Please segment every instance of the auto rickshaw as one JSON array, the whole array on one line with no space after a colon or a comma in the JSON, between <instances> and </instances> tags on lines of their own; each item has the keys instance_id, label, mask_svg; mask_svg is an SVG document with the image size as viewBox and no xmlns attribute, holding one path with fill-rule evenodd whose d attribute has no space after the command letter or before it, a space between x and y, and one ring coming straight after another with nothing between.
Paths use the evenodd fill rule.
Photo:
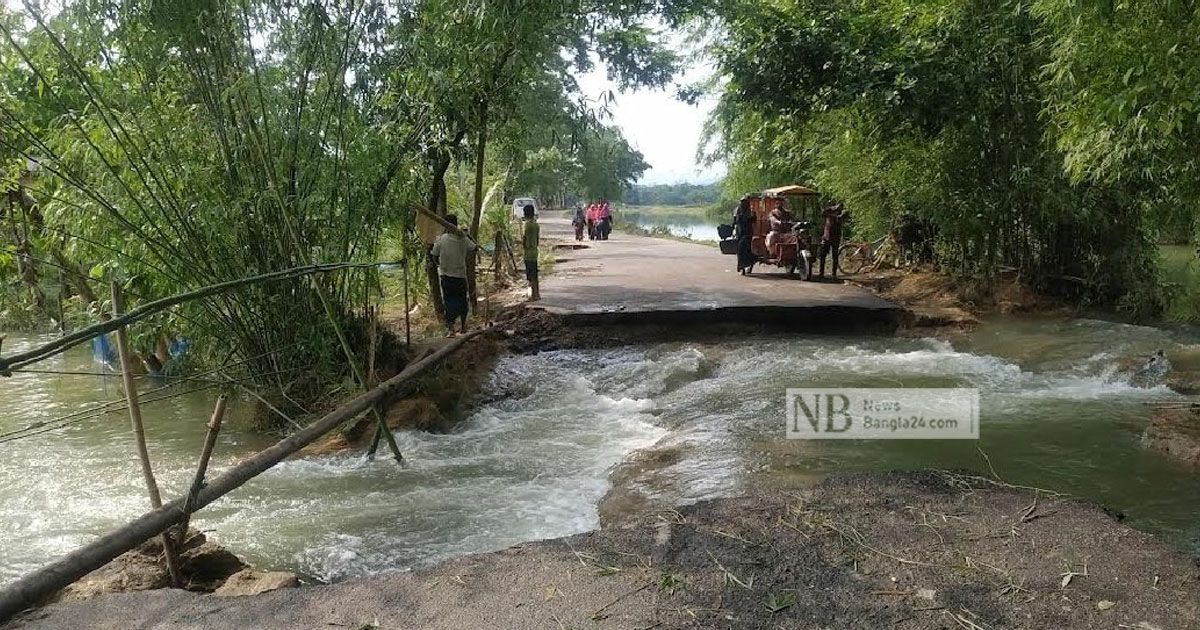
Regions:
<instances>
[{"instance_id":1,"label":"auto rickshaw","mask_svg":"<svg viewBox=\"0 0 1200 630\"><path fill-rule=\"evenodd\" d=\"M813 256L811 230L820 212L818 192L797 184L770 189L747 196L754 216L751 250L758 264L767 264L786 269L789 275L799 274L806 280L811 278L811 263ZM720 243L722 254L737 254L737 239L733 237L732 225L723 225L718 229L723 239ZM773 231L771 213L777 209L783 210L784 220L777 222Z\"/></svg>"}]
</instances>

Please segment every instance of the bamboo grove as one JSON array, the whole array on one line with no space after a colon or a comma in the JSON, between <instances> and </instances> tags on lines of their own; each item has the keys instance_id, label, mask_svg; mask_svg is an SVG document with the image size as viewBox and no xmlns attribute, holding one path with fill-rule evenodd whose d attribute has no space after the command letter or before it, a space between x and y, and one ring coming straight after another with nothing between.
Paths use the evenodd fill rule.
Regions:
<instances>
[{"instance_id":1,"label":"bamboo grove","mask_svg":"<svg viewBox=\"0 0 1200 630\"><path fill-rule=\"evenodd\" d=\"M585 100L573 77L602 60L622 86L663 85L678 62L646 22L673 19L660 3L601 0L302 0L72 0L46 8L35 2L0 11L0 227L0 308L7 322L93 319L105 310L100 287L119 280L134 299L146 301L225 281L306 265L412 259L415 270L425 269L423 250L411 235L416 205L459 215L481 241L504 222L488 223L483 191L520 184L561 195L569 190L616 196L647 167L616 129L603 124L603 104ZM187 338L211 361L247 360L244 369L299 410L350 372L345 347L365 348L365 318L381 295L378 270L351 266L343 271L247 287L195 305L182 305L138 329L143 347L164 334ZM557 174L552 181L534 181L548 170Z\"/></svg>"},{"instance_id":2,"label":"bamboo grove","mask_svg":"<svg viewBox=\"0 0 1200 630\"><path fill-rule=\"evenodd\" d=\"M884 233L904 212L918 218L933 241L935 258L944 271L983 279L1004 268L1015 269L1042 289L1152 317L1164 303L1154 247L1158 241L1189 242L1196 228L1197 135L1200 113L1195 87L1200 76L1200 17L1192 1L1127 2L1115 0L770 0L719 2L712 21L726 30L709 48L720 70L715 88L721 101L710 123L707 156L730 162L725 192L731 197L778 182L805 180L848 205L860 238Z\"/></svg>"}]
</instances>

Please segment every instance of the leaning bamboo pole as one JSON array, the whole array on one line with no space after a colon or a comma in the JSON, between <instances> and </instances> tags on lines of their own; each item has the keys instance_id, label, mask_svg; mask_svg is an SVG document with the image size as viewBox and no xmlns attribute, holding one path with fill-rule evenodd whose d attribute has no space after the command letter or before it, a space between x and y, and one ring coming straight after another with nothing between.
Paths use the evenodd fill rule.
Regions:
<instances>
[{"instance_id":1,"label":"leaning bamboo pole","mask_svg":"<svg viewBox=\"0 0 1200 630\"><path fill-rule=\"evenodd\" d=\"M146 441L144 426L139 403L138 393L134 379L131 354L126 326L121 326L115 331L122 378L138 459L147 490L151 508L156 509L162 506L161 495L153 471ZM173 586L180 586L182 582L179 561L174 544L169 532L164 532L160 535L166 564ZM114 318L120 318L124 309L124 300L120 284L114 280L111 285L112 310Z\"/></svg>"},{"instance_id":2,"label":"leaning bamboo pole","mask_svg":"<svg viewBox=\"0 0 1200 630\"><path fill-rule=\"evenodd\" d=\"M130 523L22 577L0 591L0 623L26 608L38 604L54 593L106 564L125 552L188 518L184 508L186 498L180 498L144 514ZM450 355L468 341L490 329L481 329L453 339L428 356L408 366L399 374L373 389L363 393L299 431L237 464L213 479L195 495L194 509L199 510L239 487L339 426L387 399L405 392L415 378Z\"/></svg>"}]
</instances>

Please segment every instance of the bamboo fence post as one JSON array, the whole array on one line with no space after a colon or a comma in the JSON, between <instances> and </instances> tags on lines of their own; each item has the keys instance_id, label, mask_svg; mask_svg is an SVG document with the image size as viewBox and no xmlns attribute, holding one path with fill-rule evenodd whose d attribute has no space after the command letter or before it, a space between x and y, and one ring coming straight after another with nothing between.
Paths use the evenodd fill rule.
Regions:
<instances>
[{"instance_id":1,"label":"bamboo fence post","mask_svg":"<svg viewBox=\"0 0 1200 630\"><path fill-rule=\"evenodd\" d=\"M157 509L162 506L161 496L153 472L146 442L143 421L138 400L138 395L132 372L127 330L123 324L115 330L123 383L131 422L131 427L142 472L152 508ZM177 586L181 584L179 564L171 538L165 531L161 536L166 563L173 585ZM113 281L111 285L112 305L115 319L120 319L124 306L123 296L119 282Z\"/></svg>"},{"instance_id":2,"label":"bamboo fence post","mask_svg":"<svg viewBox=\"0 0 1200 630\"><path fill-rule=\"evenodd\" d=\"M370 320L368 326L368 334L367 379L365 385L368 390L375 385L376 380L375 369L375 361L377 337L377 331L376 329L377 321L372 310L368 309L368 316ZM367 460L374 460L382 435L381 431L383 428L377 422L371 444L366 456Z\"/></svg>"},{"instance_id":3,"label":"bamboo fence post","mask_svg":"<svg viewBox=\"0 0 1200 630\"><path fill-rule=\"evenodd\" d=\"M178 539L182 542L186 540L190 517L195 507L196 499L203 486L211 456L214 450L217 438L222 425L227 402L227 396L223 394L218 397L208 424L205 440L195 474L183 509L185 516L178 529Z\"/></svg>"},{"instance_id":4,"label":"bamboo fence post","mask_svg":"<svg viewBox=\"0 0 1200 630\"><path fill-rule=\"evenodd\" d=\"M503 233L501 229L497 228L494 239L493 260L493 268L495 283L499 285L502 275L502 259L503 237Z\"/></svg>"},{"instance_id":5,"label":"bamboo fence post","mask_svg":"<svg viewBox=\"0 0 1200 630\"><path fill-rule=\"evenodd\" d=\"M411 307L410 303L409 282L409 257L406 252L403 263L404 279L405 329L406 350L411 349L411 332L410 313Z\"/></svg>"}]
</instances>

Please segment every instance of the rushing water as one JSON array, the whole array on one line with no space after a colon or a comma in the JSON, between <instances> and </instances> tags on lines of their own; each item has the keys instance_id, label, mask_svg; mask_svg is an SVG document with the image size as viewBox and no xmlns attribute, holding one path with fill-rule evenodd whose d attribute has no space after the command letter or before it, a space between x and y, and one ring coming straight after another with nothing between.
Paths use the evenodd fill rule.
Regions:
<instances>
[{"instance_id":1,"label":"rushing water","mask_svg":"<svg viewBox=\"0 0 1200 630\"><path fill-rule=\"evenodd\" d=\"M488 399L451 434L398 433L399 444L413 465L404 471L385 458L371 464L351 455L287 461L199 514L197 524L255 565L292 570L321 581L410 567L529 540L577 533L597 526L599 501L612 489L606 510L625 510L731 494L752 486L801 484L830 471L935 467L987 470L981 451L1004 479L1088 497L1129 513L1130 521L1200 553L1200 474L1143 449L1138 440L1150 413L1144 402L1173 396L1167 389L1137 389L1114 366L1117 358L1196 341L1185 334L1089 320L1063 322L999 319L955 343L923 339L804 337L732 339L717 345L663 344L604 350L569 350L503 358L492 374ZM4 582L143 512L147 505L124 414L88 419L29 439L0 443L0 582ZM981 441L808 442L783 439L783 389L790 386L971 386L983 390ZM98 377L19 374L0 382L0 433L75 411L85 402L117 397L116 382ZM147 405L148 435L165 495L177 496L189 479L212 399L204 392ZM239 429L236 414L219 445L214 467L226 466L270 441ZM86 353L71 354L41 367L78 371L95 369ZM10 337L4 346L8 352L44 339ZM647 456L620 468L635 451Z\"/></svg>"}]
</instances>

